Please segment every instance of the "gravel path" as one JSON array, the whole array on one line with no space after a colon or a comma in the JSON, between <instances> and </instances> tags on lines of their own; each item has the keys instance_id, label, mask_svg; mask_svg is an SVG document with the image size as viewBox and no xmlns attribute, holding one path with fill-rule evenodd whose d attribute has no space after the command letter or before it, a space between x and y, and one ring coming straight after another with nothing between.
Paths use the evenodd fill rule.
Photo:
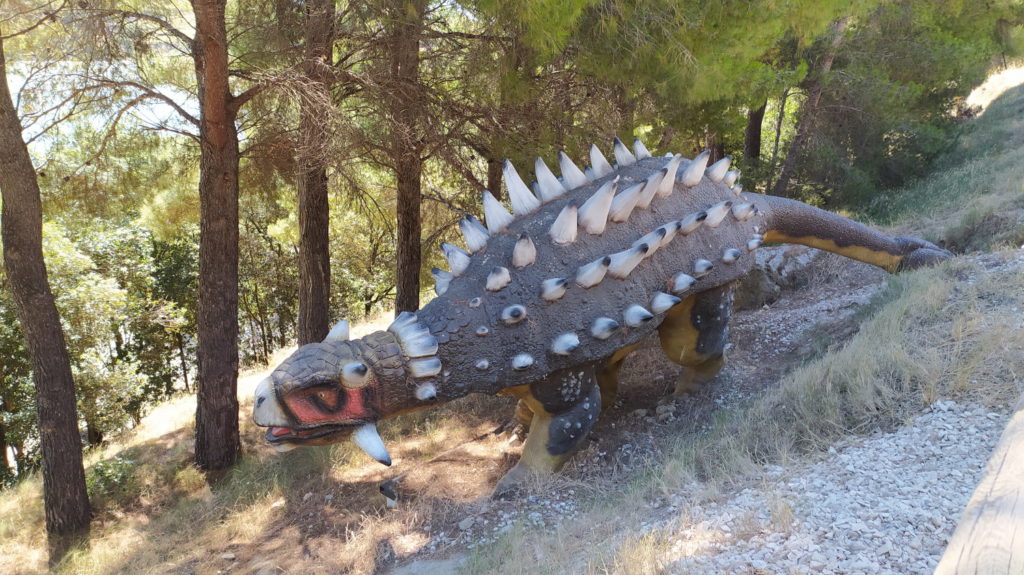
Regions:
<instances>
[{"instance_id":1,"label":"gravel path","mask_svg":"<svg viewBox=\"0 0 1024 575\"><path fill-rule=\"evenodd\" d=\"M665 562L666 572L696 574L830 573L856 575L895 575L932 573L976 484L1009 416L1009 407L997 413L980 407L939 400L912 423L893 432L852 440L829 450L819 462L768 467L759 487L746 489L723 502L687 508L682 501L673 502L690 514L677 532Z\"/></svg>"}]
</instances>

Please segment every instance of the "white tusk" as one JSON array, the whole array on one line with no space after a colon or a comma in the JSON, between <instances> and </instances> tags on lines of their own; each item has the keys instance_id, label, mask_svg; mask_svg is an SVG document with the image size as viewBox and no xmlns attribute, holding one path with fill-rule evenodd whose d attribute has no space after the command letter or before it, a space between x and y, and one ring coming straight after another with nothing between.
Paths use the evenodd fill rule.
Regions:
<instances>
[{"instance_id":1,"label":"white tusk","mask_svg":"<svg viewBox=\"0 0 1024 575\"><path fill-rule=\"evenodd\" d=\"M353 440L355 444L372 458L385 466L391 466L391 459L374 423L368 423L358 428L353 434Z\"/></svg>"}]
</instances>

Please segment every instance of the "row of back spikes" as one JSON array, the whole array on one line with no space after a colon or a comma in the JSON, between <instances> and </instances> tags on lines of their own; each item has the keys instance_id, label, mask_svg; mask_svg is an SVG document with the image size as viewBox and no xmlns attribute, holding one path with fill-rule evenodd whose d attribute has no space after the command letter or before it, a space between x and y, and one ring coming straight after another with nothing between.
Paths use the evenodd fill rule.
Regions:
<instances>
[{"instance_id":1,"label":"row of back spikes","mask_svg":"<svg viewBox=\"0 0 1024 575\"><path fill-rule=\"evenodd\" d=\"M512 207L511 213L487 190L483 190L483 204L486 227L474 215L468 215L458 222L469 252L451 244L443 243L442 248L452 273L434 268L435 279L458 277L469 266L469 255L483 249L491 235L505 230L517 218L533 213L542 205L612 173L616 170L652 156L639 138L634 139L634 152L630 151L617 136L612 143L616 164L614 168L595 144L590 147L591 166L581 171L563 150L558 155L562 177L556 177L540 156L535 161L535 180L532 193L510 161L505 159L503 165L503 176ZM609 217L614 221L624 221L635 206L645 210L654 197L664 198L671 194L677 171L683 159L679 154L667 154L668 161L665 167L616 195L618 178L609 181L579 207L572 202L565 207L551 228L552 241L564 245L575 241L577 220L591 234L601 234ZM732 157L727 155L709 167L710 150L705 150L691 161L677 178L686 187L696 186L705 175L714 183L725 183L739 196L743 187L735 184L741 171L729 169Z\"/></svg>"}]
</instances>

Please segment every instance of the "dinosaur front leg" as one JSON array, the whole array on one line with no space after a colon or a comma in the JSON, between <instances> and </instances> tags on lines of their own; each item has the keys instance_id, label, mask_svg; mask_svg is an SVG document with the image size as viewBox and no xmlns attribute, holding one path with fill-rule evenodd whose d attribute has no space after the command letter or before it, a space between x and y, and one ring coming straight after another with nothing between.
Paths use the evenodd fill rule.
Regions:
<instances>
[{"instance_id":1,"label":"dinosaur front leg","mask_svg":"<svg viewBox=\"0 0 1024 575\"><path fill-rule=\"evenodd\" d=\"M731 315L733 299L732 283L688 297L671 309L658 329L662 349L670 359L684 367L673 394L679 396L693 393L703 384L714 378L724 365L724 350L728 334L728 321Z\"/></svg>"},{"instance_id":2,"label":"dinosaur front leg","mask_svg":"<svg viewBox=\"0 0 1024 575\"><path fill-rule=\"evenodd\" d=\"M541 382L533 385L521 398L534 414L520 460L499 482L494 491L493 497L507 497L518 491L532 478L548 476L556 472L577 449L596 421L600 410L601 392L596 383L592 366L558 371Z\"/></svg>"}]
</instances>

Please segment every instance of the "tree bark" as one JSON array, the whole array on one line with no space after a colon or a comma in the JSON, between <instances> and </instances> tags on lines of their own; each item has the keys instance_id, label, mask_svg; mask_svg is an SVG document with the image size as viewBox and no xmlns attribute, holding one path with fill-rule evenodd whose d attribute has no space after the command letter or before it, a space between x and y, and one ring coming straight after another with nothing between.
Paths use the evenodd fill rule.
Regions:
<instances>
[{"instance_id":1,"label":"tree bark","mask_svg":"<svg viewBox=\"0 0 1024 575\"><path fill-rule=\"evenodd\" d=\"M747 118L747 122L744 135L744 157L749 167L756 167L760 164L760 159L762 136L762 125L766 110L767 100L758 107L748 110Z\"/></svg>"},{"instance_id":2,"label":"tree bark","mask_svg":"<svg viewBox=\"0 0 1024 575\"><path fill-rule=\"evenodd\" d=\"M51 563L59 559L54 552L62 545L56 540L88 531L90 519L90 508L86 488L76 410L76 398L69 357L59 316L49 284L42 249L42 207L36 174L22 136L21 127L7 81L3 42L0 34L0 192L2 196L2 234L4 263L18 315L32 360L43 467L43 486L46 529L51 538Z\"/></svg>"},{"instance_id":3,"label":"tree bark","mask_svg":"<svg viewBox=\"0 0 1024 575\"><path fill-rule=\"evenodd\" d=\"M833 22L831 27L832 41L829 48L822 57L815 77L810 88L807 99L802 107L796 133L791 143L772 194L779 196L786 196L788 189L789 183L799 155L807 139L811 129L824 86L824 80L830 70L849 23L849 17L845 17Z\"/></svg>"},{"instance_id":4,"label":"tree bark","mask_svg":"<svg viewBox=\"0 0 1024 575\"><path fill-rule=\"evenodd\" d=\"M318 117L317 106L304 99L300 107L300 135L298 191L298 216L300 232L299 249L299 311L297 337L299 345L322 341L329 331L330 291L329 220L328 179L324 152L321 148L325 139L322 118ZM334 0L307 0L305 4L305 53L304 70L314 89L328 96L329 87L322 71L333 65L332 53L335 11Z\"/></svg>"},{"instance_id":5,"label":"tree bark","mask_svg":"<svg viewBox=\"0 0 1024 575\"><path fill-rule=\"evenodd\" d=\"M195 460L200 469L213 470L226 468L235 462L240 451L237 390L238 356L238 191L239 143L235 121L237 110L229 89L227 39L225 25L225 0L193 0L196 28L193 50L200 105L200 231L198 319L198 365Z\"/></svg>"}]
</instances>

